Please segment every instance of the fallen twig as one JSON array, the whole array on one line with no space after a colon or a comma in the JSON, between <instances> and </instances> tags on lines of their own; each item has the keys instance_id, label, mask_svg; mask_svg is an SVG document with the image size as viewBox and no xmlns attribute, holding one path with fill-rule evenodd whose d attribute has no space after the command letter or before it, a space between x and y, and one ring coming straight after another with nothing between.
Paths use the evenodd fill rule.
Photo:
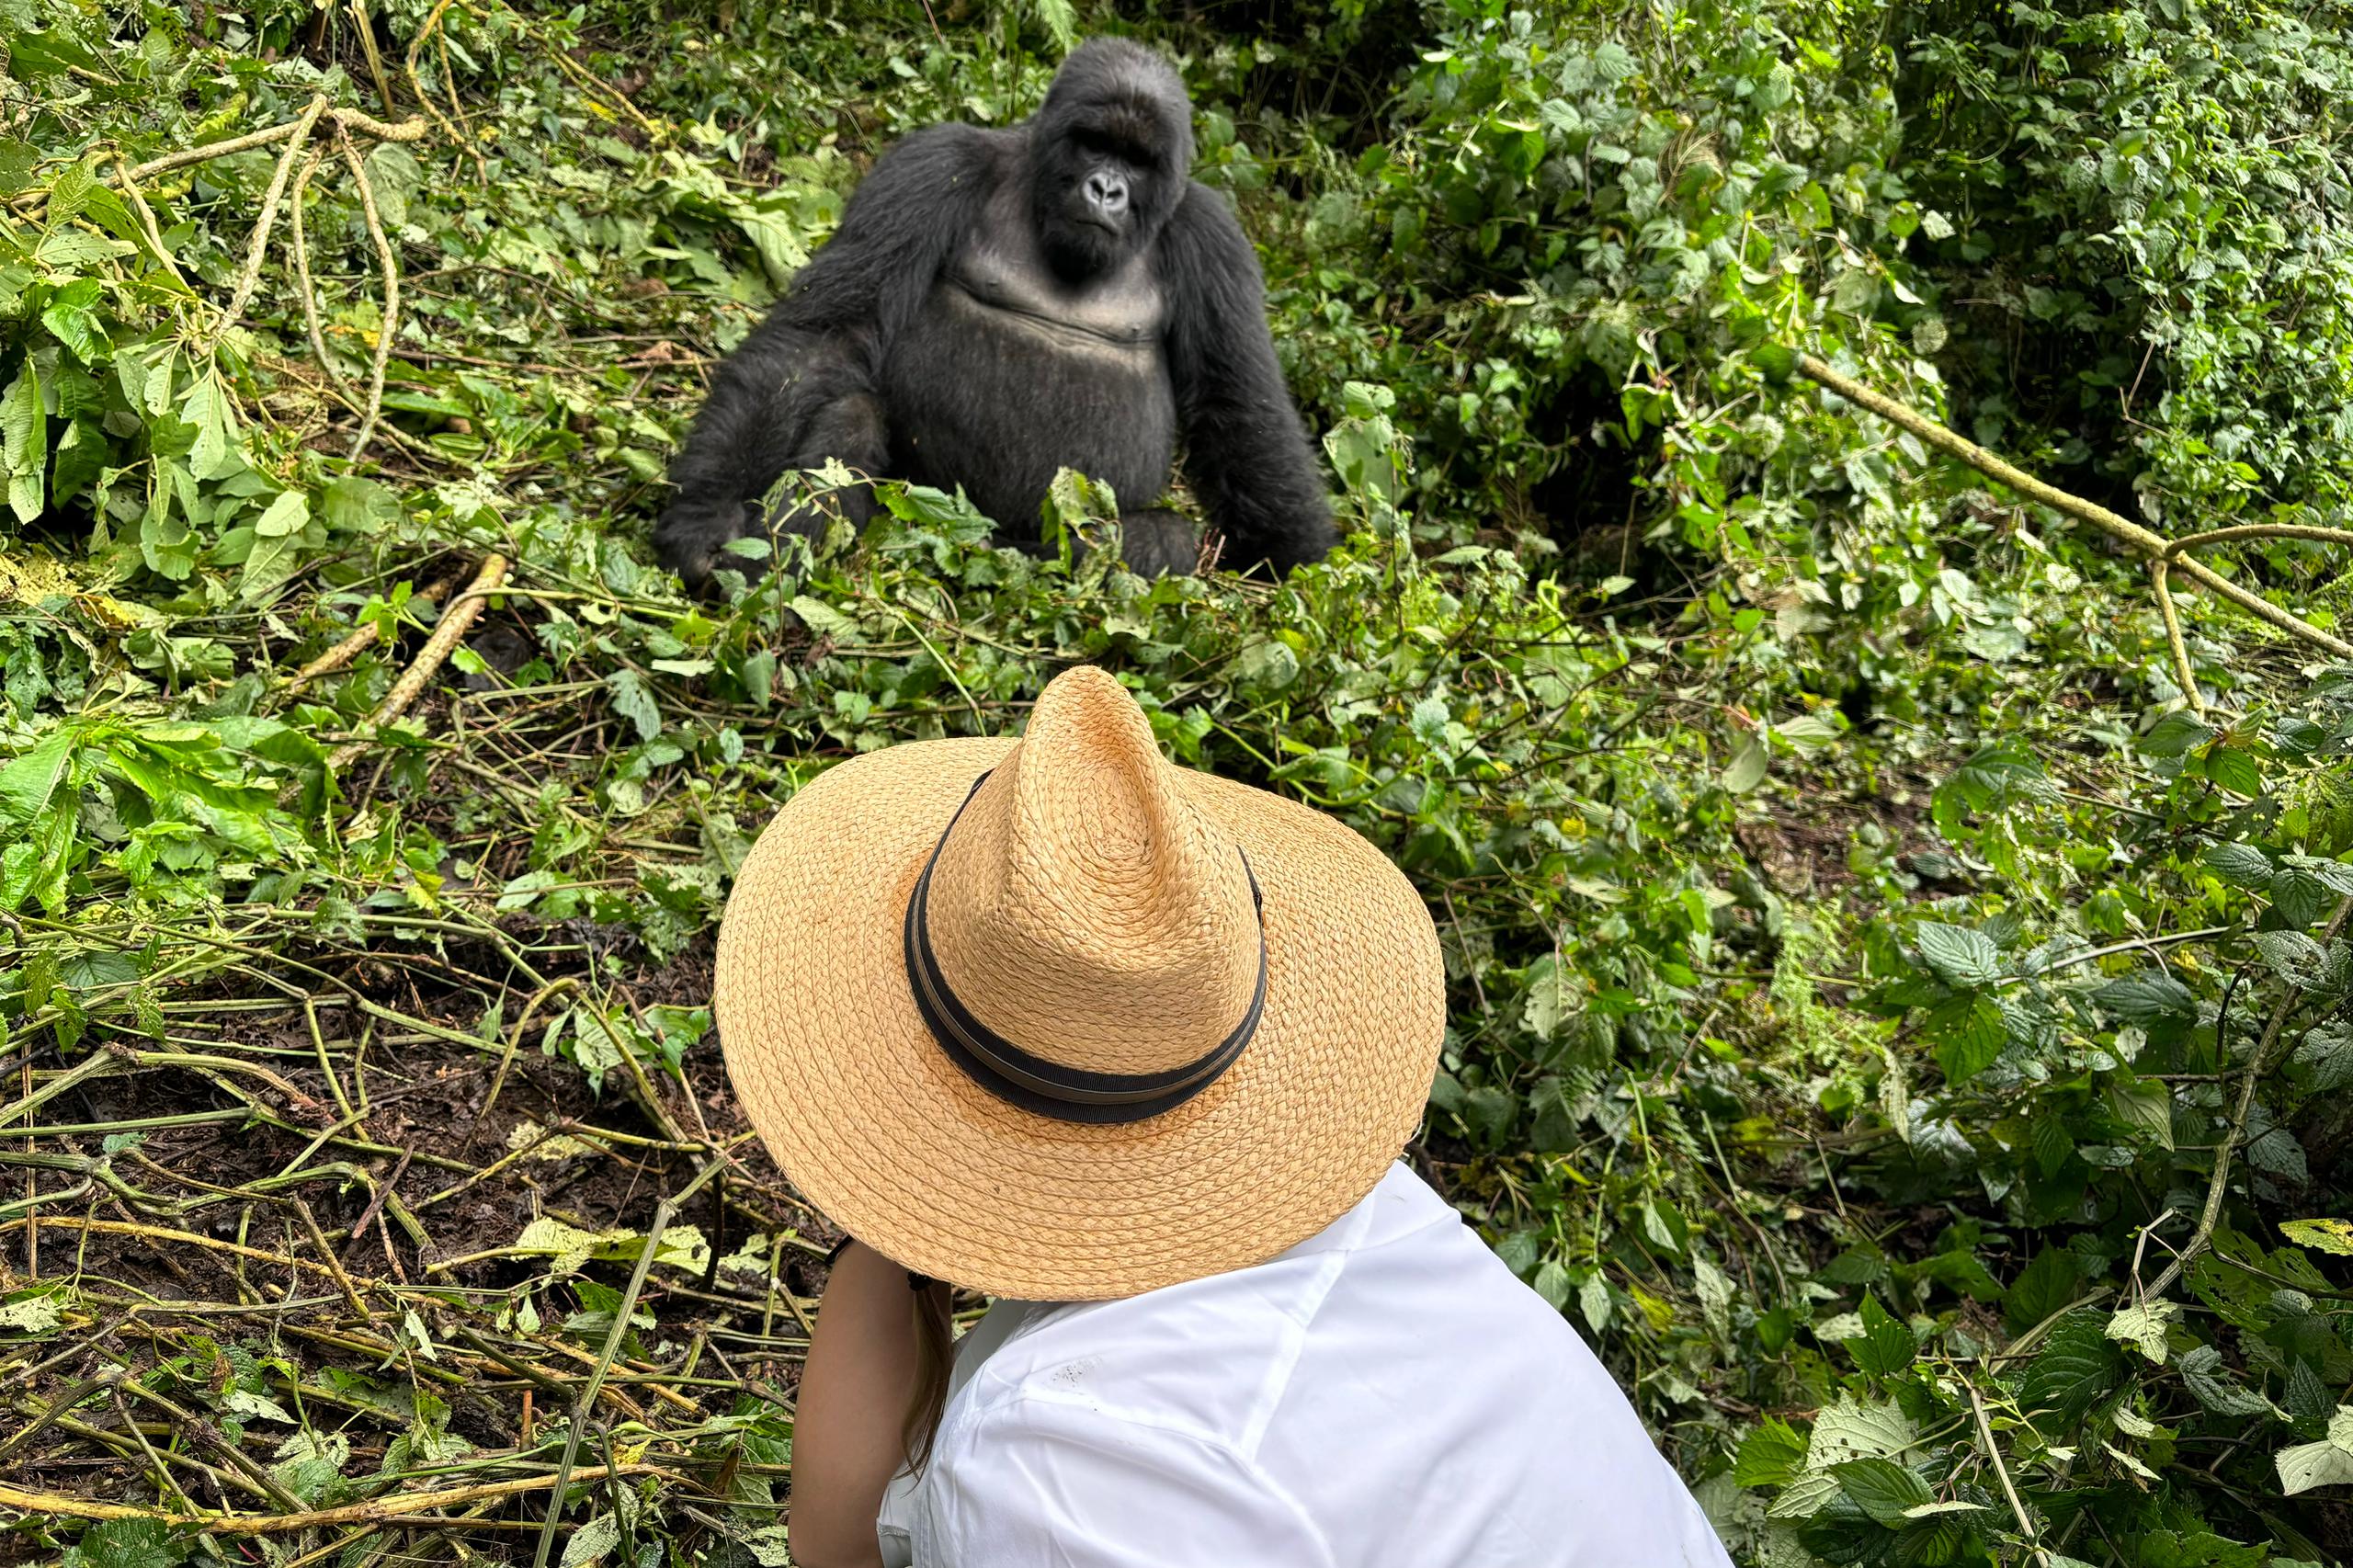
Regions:
<instances>
[{"instance_id":1,"label":"fallen twig","mask_svg":"<svg viewBox=\"0 0 2353 1568\"><path fill-rule=\"evenodd\" d=\"M325 97L315 97L301 117L291 124L290 146L279 160L254 225L246 256L226 307L206 340L208 348L214 346L241 316L256 286L278 207L297 159L311 131L328 106Z\"/></svg>"},{"instance_id":2,"label":"fallen twig","mask_svg":"<svg viewBox=\"0 0 2353 1568\"><path fill-rule=\"evenodd\" d=\"M2241 525L2171 540L2104 507L2033 477L1901 402L1841 373L1811 355L1795 356L1795 370L2029 499L2096 527L2151 562L2153 588L2163 615L2178 685L2194 711L2205 711L2171 597L2168 576L2176 571L2295 638L2341 657L2353 658L2353 645L2228 580L2186 553L2207 544L2264 539L2293 539L2353 545L2353 531L2301 525Z\"/></svg>"},{"instance_id":3,"label":"fallen twig","mask_svg":"<svg viewBox=\"0 0 2353 1568\"><path fill-rule=\"evenodd\" d=\"M509 566L506 556L494 552L486 557L468 589L446 608L416 661L394 686L365 724L360 734L338 746L329 758L330 767L339 771L364 752L382 727L398 718L415 701L476 619L490 595L504 582Z\"/></svg>"},{"instance_id":4,"label":"fallen twig","mask_svg":"<svg viewBox=\"0 0 2353 1568\"><path fill-rule=\"evenodd\" d=\"M387 123L353 108L327 108L320 115L310 114L258 131L165 154L130 168L130 178L142 180L163 172L302 135L320 118L383 141L405 142L422 140L427 126L422 118L396 123Z\"/></svg>"},{"instance_id":5,"label":"fallen twig","mask_svg":"<svg viewBox=\"0 0 2353 1568\"><path fill-rule=\"evenodd\" d=\"M2142 1300L2156 1300L2181 1276L2210 1242L2225 1199L2233 1158L2245 1133L2259 1081L2269 1068L2289 1016L2303 994L2303 987L2290 984L2277 1002L2244 1069L2238 1098L2230 1119L2213 1153L2213 1166L2200 1218L2196 1229L2151 1287L2142 1292ZM2341 901L2318 938L2324 949L2335 940L2353 914L2353 895Z\"/></svg>"},{"instance_id":6,"label":"fallen twig","mask_svg":"<svg viewBox=\"0 0 2353 1568\"><path fill-rule=\"evenodd\" d=\"M371 181L347 132L339 125L336 130L336 144L359 192L364 217L384 276L384 305L372 358L369 384L361 426L349 454L355 461L365 449L380 416L390 351L397 329L400 295L396 256L383 229Z\"/></svg>"}]
</instances>

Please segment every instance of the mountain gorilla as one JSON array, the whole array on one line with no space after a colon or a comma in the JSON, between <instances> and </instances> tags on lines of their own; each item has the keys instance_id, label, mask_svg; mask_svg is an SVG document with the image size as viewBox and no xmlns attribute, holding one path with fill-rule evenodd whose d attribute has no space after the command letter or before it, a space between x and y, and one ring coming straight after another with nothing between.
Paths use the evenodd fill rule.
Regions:
<instances>
[{"instance_id":1,"label":"mountain gorilla","mask_svg":"<svg viewBox=\"0 0 2353 1568\"><path fill-rule=\"evenodd\" d=\"M702 589L733 539L777 530L822 534L824 517L807 506L765 518L763 497L780 474L835 459L862 474L964 491L1011 542L1036 548L1041 500L1061 466L1109 483L1120 505L1125 560L1141 574L1192 571L1199 549L1184 519L1157 507L1181 437L1188 476L1235 567L1289 567L1323 557L1333 533L1309 444L1276 364L1256 254L1222 199L1190 178L1190 103L1175 71L1153 51L1122 40L1098 40L1071 53L1032 119L1006 131L945 123L911 134L880 160L852 196L836 233L804 267L763 324L723 363L672 475L677 494L655 533L663 561ZM835 492L851 521L863 525L873 503L864 486Z\"/></svg>"}]
</instances>

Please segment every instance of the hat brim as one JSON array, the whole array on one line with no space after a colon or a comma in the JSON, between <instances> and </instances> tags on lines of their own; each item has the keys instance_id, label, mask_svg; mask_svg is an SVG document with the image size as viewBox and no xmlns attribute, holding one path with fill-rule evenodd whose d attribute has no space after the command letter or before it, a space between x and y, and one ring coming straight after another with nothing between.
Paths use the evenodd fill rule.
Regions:
<instances>
[{"instance_id":1,"label":"hat brim","mask_svg":"<svg viewBox=\"0 0 2353 1568\"><path fill-rule=\"evenodd\" d=\"M714 1007L730 1077L757 1132L793 1184L832 1221L904 1267L995 1296L1051 1301L1120 1297L1259 1263L1324 1229L1371 1189L1419 1124L1444 1031L1443 967L1429 914L1407 879L1371 845L1337 822L1281 796L1178 768L1173 784L1235 839L1260 882L1268 960L1265 1015L1247 1049L1213 1085L1174 1110L1127 1125L1071 1122L1015 1108L971 1080L933 1040L916 1007L904 967L901 925L915 880L972 785L1018 743L993 737L902 744L837 766L799 790L764 830L737 879L720 932Z\"/></svg>"}]
</instances>

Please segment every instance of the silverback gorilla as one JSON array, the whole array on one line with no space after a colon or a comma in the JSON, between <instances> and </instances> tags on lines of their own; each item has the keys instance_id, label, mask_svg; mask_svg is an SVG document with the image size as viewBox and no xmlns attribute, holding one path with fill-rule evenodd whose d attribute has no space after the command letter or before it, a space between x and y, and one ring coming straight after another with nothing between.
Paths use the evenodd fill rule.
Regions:
<instances>
[{"instance_id":1,"label":"silverback gorilla","mask_svg":"<svg viewBox=\"0 0 2353 1568\"><path fill-rule=\"evenodd\" d=\"M771 530L822 533L825 519L807 506L768 520L763 498L782 472L837 459L856 472L965 492L1012 543L1036 546L1041 502L1059 467L1109 483L1120 504L1124 559L1142 574L1191 572L1199 548L1184 519L1150 505L1163 494L1180 438L1188 480L1223 540L1227 565L1281 569L1324 555L1333 531L1308 440L1282 381L1264 313L1262 280L1255 252L1221 197L1190 179L1190 103L1175 71L1154 52L1120 40L1097 40L1071 53L1032 119L1006 131L944 124L913 133L880 159L852 196L835 235L803 267L767 319L722 365L672 474L676 499L655 532L662 558L697 588L706 587L730 540ZM835 493L855 524L870 516L871 495L862 486Z\"/></svg>"}]
</instances>

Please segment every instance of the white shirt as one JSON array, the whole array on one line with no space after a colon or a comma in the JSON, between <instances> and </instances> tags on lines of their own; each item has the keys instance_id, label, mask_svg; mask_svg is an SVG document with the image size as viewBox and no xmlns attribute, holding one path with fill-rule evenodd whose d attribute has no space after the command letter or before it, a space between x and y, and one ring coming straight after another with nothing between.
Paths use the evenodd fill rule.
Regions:
<instances>
[{"instance_id":1,"label":"white shirt","mask_svg":"<svg viewBox=\"0 0 2353 1568\"><path fill-rule=\"evenodd\" d=\"M1624 1396L1568 1323L1513 1276L1447 1203L1401 1164L1361 1203L1320 1234L1263 1265L1108 1302L995 1304L959 1346L950 1394L929 1465L919 1479L902 1474L887 1492L877 1530L888 1568L1730 1568L1728 1559L1696 1503L1654 1447Z\"/></svg>"}]
</instances>

